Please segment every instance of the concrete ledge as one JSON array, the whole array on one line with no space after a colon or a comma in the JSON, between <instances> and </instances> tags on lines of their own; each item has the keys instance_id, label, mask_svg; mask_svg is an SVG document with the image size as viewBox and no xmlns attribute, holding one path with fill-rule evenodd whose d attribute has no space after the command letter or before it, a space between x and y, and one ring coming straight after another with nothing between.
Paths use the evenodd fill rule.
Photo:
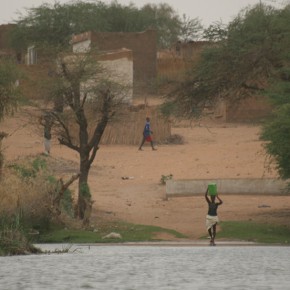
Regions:
<instances>
[{"instance_id":1,"label":"concrete ledge","mask_svg":"<svg viewBox=\"0 0 290 290\"><path fill-rule=\"evenodd\" d=\"M207 187L208 183L215 182L217 185L218 193L222 194L233 195L245 194L252 195L250 194L267 195L285 195L287 194L285 189L287 185L287 181L285 181L278 179L274 179L268 178L264 179L254 178L234 178L230 179L206 179L184 180L166 180L166 197L193 196L204 195Z\"/></svg>"}]
</instances>

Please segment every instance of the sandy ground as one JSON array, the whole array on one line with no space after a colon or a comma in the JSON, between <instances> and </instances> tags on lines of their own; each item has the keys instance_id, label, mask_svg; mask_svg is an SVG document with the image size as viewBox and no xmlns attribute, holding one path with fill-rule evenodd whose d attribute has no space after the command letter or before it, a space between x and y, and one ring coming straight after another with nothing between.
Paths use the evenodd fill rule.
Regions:
<instances>
[{"instance_id":1,"label":"sandy ground","mask_svg":"<svg viewBox=\"0 0 290 290\"><path fill-rule=\"evenodd\" d=\"M140 224L155 225L176 230L194 239L206 234L205 223L205 218L207 207L203 196L193 197L181 197L165 200L165 186L160 184L161 176L172 174L174 179L215 178L252 178L272 177L276 176L275 170L269 171L267 167L267 160L259 136L260 126L253 125L230 124L215 120L208 120L191 126L177 126L172 129L172 134L178 134L184 137L185 145L159 145L157 151L152 151L149 146L145 146L143 151L138 151L136 146L101 146L91 170L89 182L94 201L94 213L92 219L92 224L101 216ZM219 218L224 221L239 220L248 220L289 225L290 207L290 196L224 196L220 193L224 203L219 209ZM28 109L23 108L21 112L16 113L13 118L8 118L0 124L0 129L11 135L3 143L5 157L7 161L27 155L43 153L43 142L41 134L30 121L26 113ZM56 140L53 140L51 158L77 162L78 158L77 153L65 147L58 145ZM62 173L71 173L77 170L75 163L71 162L71 168L63 168ZM167 236L163 239L170 239L173 237ZM130 179L121 179L128 176Z\"/></svg>"}]
</instances>

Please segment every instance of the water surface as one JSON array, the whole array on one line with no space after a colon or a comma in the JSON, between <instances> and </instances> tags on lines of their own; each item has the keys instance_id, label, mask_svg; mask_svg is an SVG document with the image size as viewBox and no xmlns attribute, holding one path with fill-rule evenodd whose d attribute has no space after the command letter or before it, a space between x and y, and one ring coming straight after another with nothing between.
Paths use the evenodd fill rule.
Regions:
<instances>
[{"instance_id":1,"label":"water surface","mask_svg":"<svg viewBox=\"0 0 290 290\"><path fill-rule=\"evenodd\" d=\"M0 257L0 289L6 290L21 289L37 290L46 289L52 290L77 289L124 289L129 290L133 289L140 290L144 289L161 290L187 290L198 289L203 290L216 289L243 290L250 289L265 290L269 289L278 290L290 289L290 247L262 246L238 246L212 247L204 246L200 247L190 246L122 246L80 246L74 245L67 254L53 254L4 257ZM43 245L43 248L53 248L64 249L65 245Z\"/></svg>"}]
</instances>

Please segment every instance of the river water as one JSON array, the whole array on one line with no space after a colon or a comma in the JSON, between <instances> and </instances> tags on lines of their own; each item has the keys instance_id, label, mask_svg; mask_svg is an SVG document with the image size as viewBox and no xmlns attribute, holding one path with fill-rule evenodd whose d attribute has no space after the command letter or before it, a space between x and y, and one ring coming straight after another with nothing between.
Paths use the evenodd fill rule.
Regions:
<instances>
[{"instance_id":1,"label":"river water","mask_svg":"<svg viewBox=\"0 0 290 290\"><path fill-rule=\"evenodd\" d=\"M116 289L137 290L149 289L156 290L192 290L197 289L204 290L215 289L244 290L252 289L263 290L271 289L276 290L285 290L290 289L290 247L268 246L219 246L215 247L201 246L133 246L115 245L83 246L73 245L67 254L48 254L5 257L0 257L0 290L18 290L22 289L37 290L47 289L51 290L78 289L105 289L112 290ZM42 249L65 249L68 245L42 245Z\"/></svg>"}]
</instances>

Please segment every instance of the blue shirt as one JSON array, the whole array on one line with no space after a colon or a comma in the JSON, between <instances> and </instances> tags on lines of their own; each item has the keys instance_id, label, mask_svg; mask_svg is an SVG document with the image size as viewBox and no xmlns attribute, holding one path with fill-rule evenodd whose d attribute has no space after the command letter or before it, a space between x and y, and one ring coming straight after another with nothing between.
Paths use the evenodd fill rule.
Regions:
<instances>
[{"instance_id":1,"label":"blue shirt","mask_svg":"<svg viewBox=\"0 0 290 290\"><path fill-rule=\"evenodd\" d=\"M151 135L150 122L146 121L146 122L143 133L144 136L147 137Z\"/></svg>"}]
</instances>

